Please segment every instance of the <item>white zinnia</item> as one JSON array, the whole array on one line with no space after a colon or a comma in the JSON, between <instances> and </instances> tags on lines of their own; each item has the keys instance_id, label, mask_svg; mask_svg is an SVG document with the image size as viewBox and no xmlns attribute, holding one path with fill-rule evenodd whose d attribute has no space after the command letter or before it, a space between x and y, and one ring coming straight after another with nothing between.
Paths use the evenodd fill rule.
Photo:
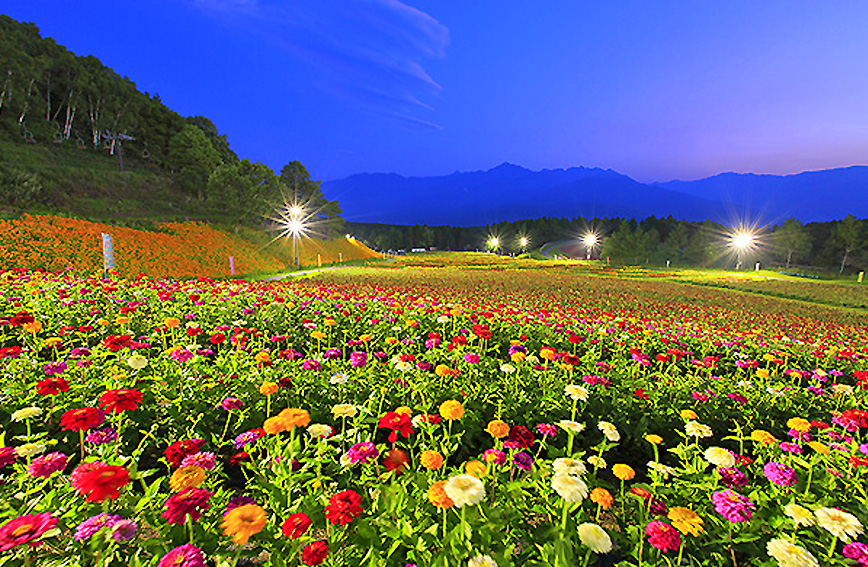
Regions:
<instances>
[{"instance_id":1,"label":"white zinnia","mask_svg":"<svg viewBox=\"0 0 868 567\"><path fill-rule=\"evenodd\" d=\"M127 358L127 363L132 369L139 370L145 368L148 364L148 360L140 354L136 353Z\"/></svg>"},{"instance_id":2,"label":"white zinnia","mask_svg":"<svg viewBox=\"0 0 868 567\"><path fill-rule=\"evenodd\" d=\"M329 436L332 434L333 430L331 426L323 424L315 424L308 425L307 432L314 438L324 438Z\"/></svg>"},{"instance_id":3,"label":"white zinnia","mask_svg":"<svg viewBox=\"0 0 868 567\"><path fill-rule=\"evenodd\" d=\"M776 559L781 567L818 567L818 561L812 554L802 547L785 540L776 538L769 541L767 545L767 551L769 555Z\"/></svg>"},{"instance_id":4,"label":"white zinnia","mask_svg":"<svg viewBox=\"0 0 868 567\"><path fill-rule=\"evenodd\" d=\"M348 375L344 373L337 373L330 378L330 384L345 384L348 380Z\"/></svg>"},{"instance_id":5,"label":"white zinnia","mask_svg":"<svg viewBox=\"0 0 868 567\"><path fill-rule=\"evenodd\" d=\"M14 451L18 457L25 458L32 457L41 454L45 451L46 447L45 445L34 443L27 443L22 445L15 447Z\"/></svg>"},{"instance_id":6,"label":"white zinnia","mask_svg":"<svg viewBox=\"0 0 868 567\"><path fill-rule=\"evenodd\" d=\"M654 461L649 461L647 465L649 469L656 471L660 474L665 478L667 478L670 476L675 476L677 473L677 469L670 467L658 462Z\"/></svg>"},{"instance_id":7,"label":"white zinnia","mask_svg":"<svg viewBox=\"0 0 868 567\"><path fill-rule=\"evenodd\" d=\"M486 555L478 555L468 560L468 567L497 567L496 563L490 556Z\"/></svg>"},{"instance_id":8,"label":"white zinnia","mask_svg":"<svg viewBox=\"0 0 868 567\"><path fill-rule=\"evenodd\" d=\"M569 420L560 420L557 425L569 433L576 434L582 432L585 428L585 424Z\"/></svg>"},{"instance_id":9,"label":"white zinnia","mask_svg":"<svg viewBox=\"0 0 868 567\"><path fill-rule=\"evenodd\" d=\"M719 467L732 468L735 464L735 457L726 449L719 447L710 447L704 451L704 456L707 461L713 465Z\"/></svg>"},{"instance_id":10,"label":"white zinnia","mask_svg":"<svg viewBox=\"0 0 868 567\"><path fill-rule=\"evenodd\" d=\"M333 406L332 411L335 418L355 417L357 414L357 409L354 405L350 404L340 404Z\"/></svg>"},{"instance_id":11,"label":"white zinnia","mask_svg":"<svg viewBox=\"0 0 868 567\"><path fill-rule=\"evenodd\" d=\"M812 512L808 509L800 505L792 503L784 507L784 511L787 516L792 519L797 526L802 526L807 527L815 525L815 520Z\"/></svg>"},{"instance_id":12,"label":"white zinnia","mask_svg":"<svg viewBox=\"0 0 868 567\"><path fill-rule=\"evenodd\" d=\"M712 429L706 425L692 420L685 423L685 430L687 435L693 437L711 437L713 433Z\"/></svg>"},{"instance_id":13,"label":"white zinnia","mask_svg":"<svg viewBox=\"0 0 868 567\"><path fill-rule=\"evenodd\" d=\"M594 552L599 554L603 553L607 553L612 550L613 545L610 536L599 525L592 523L584 523L578 526L578 534L582 544L588 547Z\"/></svg>"},{"instance_id":14,"label":"white zinnia","mask_svg":"<svg viewBox=\"0 0 868 567\"><path fill-rule=\"evenodd\" d=\"M847 512L833 508L820 508L815 511L816 520L818 525L831 533L837 538L845 542L849 542L863 532L863 527L859 520L853 515Z\"/></svg>"},{"instance_id":15,"label":"white zinnia","mask_svg":"<svg viewBox=\"0 0 868 567\"><path fill-rule=\"evenodd\" d=\"M18 410L12 413L11 416L12 421L17 422L34 418L40 416L43 412L42 408L36 407L27 407Z\"/></svg>"},{"instance_id":16,"label":"white zinnia","mask_svg":"<svg viewBox=\"0 0 868 567\"><path fill-rule=\"evenodd\" d=\"M598 423L598 427L604 434L608 441L612 442L616 442L620 440L620 435L616 427L611 423L606 421L602 421Z\"/></svg>"},{"instance_id":17,"label":"white zinnia","mask_svg":"<svg viewBox=\"0 0 868 567\"><path fill-rule=\"evenodd\" d=\"M508 374L515 372L515 368L513 365L509 364L502 364L500 368L501 371Z\"/></svg>"},{"instance_id":18,"label":"white zinnia","mask_svg":"<svg viewBox=\"0 0 868 567\"><path fill-rule=\"evenodd\" d=\"M485 497L486 493L484 485L482 481L474 476L464 474L460 474L449 478L444 487L445 492L458 508L468 505L475 505L480 503Z\"/></svg>"},{"instance_id":19,"label":"white zinnia","mask_svg":"<svg viewBox=\"0 0 868 567\"><path fill-rule=\"evenodd\" d=\"M555 474L567 474L577 476L586 475L587 469L581 461L570 458L558 458L553 461L553 469Z\"/></svg>"},{"instance_id":20,"label":"white zinnia","mask_svg":"<svg viewBox=\"0 0 868 567\"><path fill-rule=\"evenodd\" d=\"M607 465L606 461L601 457L594 455L587 458L588 463L596 468L605 469Z\"/></svg>"},{"instance_id":21,"label":"white zinnia","mask_svg":"<svg viewBox=\"0 0 868 567\"><path fill-rule=\"evenodd\" d=\"M565 394L575 401L579 400L582 401L588 401L589 397L589 391L585 387L578 385L570 384L565 387Z\"/></svg>"},{"instance_id":22,"label":"white zinnia","mask_svg":"<svg viewBox=\"0 0 868 567\"><path fill-rule=\"evenodd\" d=\"M582 502L588 496L589 490L587 485L583 481L576 477L568 474L555 474L552 478L551 484L553 489L563 498L569 502Z\"/></svg>"}]
</instances>

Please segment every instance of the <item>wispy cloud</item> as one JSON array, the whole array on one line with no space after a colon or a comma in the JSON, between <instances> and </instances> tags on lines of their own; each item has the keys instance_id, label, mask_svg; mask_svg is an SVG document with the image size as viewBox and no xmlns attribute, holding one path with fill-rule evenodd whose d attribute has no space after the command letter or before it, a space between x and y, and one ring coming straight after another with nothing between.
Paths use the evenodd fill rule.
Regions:
<instances>
[{"instance_id":1,"label":"wispy cloud","mask_svg":"<svg viewBox=\"0 0 868 567\"><path fill-rule=\"evenodd\" d=\"M437 95L443 89L423 66L428 59L444 57L449 40L448 29L428 14L397 0L295 0L291 2L279 2L275 0L190 0L194 6L235 24L242 24L269 41L315 67L319 75L318 86L331 94L403 122L428 128L440 128L419 115L432 109L423 99Z\"/></svg>"}]
</instances>

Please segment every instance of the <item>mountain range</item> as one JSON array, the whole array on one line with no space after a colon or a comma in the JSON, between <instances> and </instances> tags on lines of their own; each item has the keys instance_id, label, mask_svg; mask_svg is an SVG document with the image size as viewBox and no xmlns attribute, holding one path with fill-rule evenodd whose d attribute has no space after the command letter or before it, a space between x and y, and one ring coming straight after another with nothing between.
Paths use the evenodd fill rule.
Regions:
<instances>
[{"instance_id":1,"label":"mountain range","mask_svg":"<svg viewBox=\"0 0 868 567\"><path fill-rule=\"evenodd\" d=\"M327 198L338 200L347 221L408 225L418 224L464 226L482 226L499 222L542 217L593 218L615 217L643 219L650 216L665 217L669 215L682 220L712 220L730 226L743 220L753 224L775 223L792 216L804 222L834 220L852 214L862 218L868 215L868 166L856 166L786 175L724 173L700 180L642 183L610 169L578 167L533 171L508 162L486 171L458 172L446 176L406 177L392 173L365 173L322 183L322 189Z\"/></svg>"}]
</instances>

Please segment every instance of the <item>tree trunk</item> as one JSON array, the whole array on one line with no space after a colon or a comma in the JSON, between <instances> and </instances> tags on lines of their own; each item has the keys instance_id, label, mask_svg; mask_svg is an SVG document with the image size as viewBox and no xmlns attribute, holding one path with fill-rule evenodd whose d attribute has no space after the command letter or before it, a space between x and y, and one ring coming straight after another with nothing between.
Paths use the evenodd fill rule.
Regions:
<instances>
[{"instance_id":1,"label":"tree trunk","mask_svg":"<svg viewBox=\"0 0 868 567\"><path fill-rule=\"evenodd\" d=\"M49 72L47 80L46 89L46 102L47 100L46 113L45 118L47 122L51 121L51 89L50 85L51 81L51 73Z\"/></svg>"},{"instance_id":2,"label":"tree trunk","mask_svg":"<svg viewBox=\"0 0 868 567\"><path fill-rule=\"evenodd\" d=\"M89 94L88 96L88 112L91 125L92 141L95 149L99 149L100 129L100 113L103 100L99 99L94 100Z\"/></svg>"},{"instance_id":3,"label":"tree trunk","mask_svg":"<svg viewBox=\"0 0 868 567\"><path fill-rule=\"evenodd\" d=\"M5 100L9 91L9 85L11 78L12 72L11 70L7 72L6 80L4 81L4 85L3 90L0 94L0 114L1 116Z\"/></svg>"},{"instance_id":4,"label":"tree trunk","mask_svg":"<svg viewBox=\"0 0 868 567\"><path fill-rule=\"evenodd\" d=\"M841 267L839 271L839 273L843 273L848 254L849 254L850 248L848 247L846 248L845 249L845 253L843 257Z\"/></svg>"},{"instance_id":5,"label":"tree trunk","mask_svg":"<svg viewBox=\"0 0 868 567\"><path fill-rule=\"evenodd\" d=\"M24 124L26 113L28 109L33 86L35 79L31 78L28 89L21 115L18 120L19 125L23 126Z\"/></svg>"},{"instance_id":6,"label":"tree trunk","mask_svg":"<svg viewBox=\"0 0 868 567\"><path fill-rule=\"evenodd\" d=\"M788 270L790 267L790 265L793 252L791 249L788 253L786 267Z\"/></svg>"}]
</instances>

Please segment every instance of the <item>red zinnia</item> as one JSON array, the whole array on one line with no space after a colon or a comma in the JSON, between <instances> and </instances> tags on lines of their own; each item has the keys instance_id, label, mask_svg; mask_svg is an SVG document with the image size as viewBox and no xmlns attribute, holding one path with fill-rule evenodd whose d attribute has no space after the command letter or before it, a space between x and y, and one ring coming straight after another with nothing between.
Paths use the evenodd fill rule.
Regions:
<instances>
[{"instance_id":1,"label":"red zinnia","mask_svg":"<svg viewBox=\"0 0 868 567\"><path fill-rule=\"evenodd\" d=\"M180 466L183 459L187 456L199 453L204 443L203 439L190 439L176 442L170 445L164 452L165 457L170 464L175 467Z\"/></svg>"},{"instance_id":2,"label":"red zinnia","mask_svg":"<svg viewBox=\"0 0 868 567\"><path fill-rule=\"evenodd\" d=\"M860 428L864 428L868 427L868 412L863 410L853 409L849 409L842 412L842 417L843 417L852 421Z\"/></svg>"},{"instance_id":3,"label":"red zinnia","mask_svg":"<svg viewBox=\"0 0 868 567\"><path fill-rule=\"evenodd\" d=\"M132 337L129 335L112 335L103 339L103 345L112 352L116 352L126 347L130 347L132 343Z\"/></svg>"},{"instance_id":4,"label":"red zinnia","mask_svg":"<svg viewBox=\"0 0 868 567\"><path fill-rule=\"evenodd\" d=\"M130 482L129 472L124 467L106 464L101 462L87 462L78 466L71 475L71 483L81 495L86 495L89 502L101 502L107 499L116 499L119 495L119 489Z\"/></svg>"},{"instance_id":5,"label":"red zinnia","mask_svg":"<svg viewBox=\"0 0 868 567\"><path fill-rule=\"evenodd\" d=\"M137 409L138 405L142 400L143 396L141 392L135 389L116 389L106 391L100 398L99 406L110 412L119 413L128 410L133 410Z\"/></svg>"},{"instance_id":6,"label":"red zinnia","mask_svg":"<svg viewBox=\"0 0 868 567\"><path fill-rule=\"evenodd\" d=\"M282 525L282 531L283 535L292 539L297 539L303 535L310 527L312 523L309 517L304 513L294 513L287 518Z\"/></svg>"},{"instance_id":7,"label":"red zinnia","mask_svg":"<svg viewBox=\"0 0 868 567\"><path fill-rule=\"evenodd\" d=\"M530 448L533 444L534 440L534 436L532 432L523 426L514 426L510 429L509 440L512 441L517 442L521 448Z\"/></svg>"},{"instance_id":8,"label":"red zinnia","mask_svg":"<svg viewBox=\"0 0 868 567\"><path fill-rule=\"evenodd\" d=\"M324 541L316 541L307 545L302 551L302 560L306 565L313 566L322 564L328 554L328 544Z\"/></svg>"},{"instance_id":9,"label":"red zinnia","mask_svg":"<svg viewBox=\"0 0 868 567\"><path fill-rule=\"evenodd\" d=\"M31 323L35 321L34 317L30 314L26 312L18 312L10 321L11 326L22 326L26 324Z\"/></svg>"},{"instance_id":10,"label":"red zinnia","mask_svg":"<svg viewBox=\"0 0 868 567\"><path fill-rule=\"evenodd\" d=\"M338 493L331 497L328 504L325 509L327 519L333 524L347 525L362 514L361 499L360 495L351 490L346 490Z\"/></svg>"},{"instance_id":11,"label":"red zinnia","mask_svg":"<svg viewBox=\"0 0 868 567\"><path fill-rule=\"evenodd\" d=\"M37 385L37 392L43 396L56 395L60 392L67 392L70 388L69 382L64 378L57 376L51 376L40 381Z\"/></svg>"},{"instance_id":12,"label":"red zinnia","mask_svg":"<svg viewBox=\"0 0 868 567\"><path fill-rule=\"evenodd\" d=\"M0 359L5 358L15 358L19 356L22 352L22 348L17 346L13 346L9 347L4 347L0 348Z\"/></svg>"},{"instance_id":13,"label":"red zinnia","mask_svg":"<svg viewBox=\"0 0 868 567\"><path fill-rule=\"evenodd\" d=\"M671 526L661 521L652 521L645 527L645 532L651 545L662 552L673 551L678 549L681 544L681 538L679 532Z\"/></svg>"},{"instance_id":14,"label":"red zinnia","mask_svg":"<svg viewBox=\"0 0 868 567\"><path fill-rule=\"evenodd\" d=\"M84 431L97 426L103 423L105 418L103 412L95 407L86 407L68 410L62 415L60 422L61 428L76 431Z\"/></svg>"},{"instance_id":15,"label":"red zinnia","mask_svg":"<svg viewBox=\"0 0 868 567\"><path fill-rule=\"evenodd\" d=\"M408 438L412 432L412 422L410 416L404 413L392 412L388 412L379 419L379 428L391 429L392 431L389 436L388 440L392 443L396 442L399 431L404 438Z\"/></svg>"},{"instance_id":16,"label":"red zinnia","mask_svg":"<svg viewBox=\"0 0 868 567\"><path fill-rule=\"evenodd\" d=\"M403 451L399 449L394 449L385 454L384 460L384 465L387 471L397 470L398 473L402 472L409 461L408 455Z\"/></svg>"}]
</instances>

